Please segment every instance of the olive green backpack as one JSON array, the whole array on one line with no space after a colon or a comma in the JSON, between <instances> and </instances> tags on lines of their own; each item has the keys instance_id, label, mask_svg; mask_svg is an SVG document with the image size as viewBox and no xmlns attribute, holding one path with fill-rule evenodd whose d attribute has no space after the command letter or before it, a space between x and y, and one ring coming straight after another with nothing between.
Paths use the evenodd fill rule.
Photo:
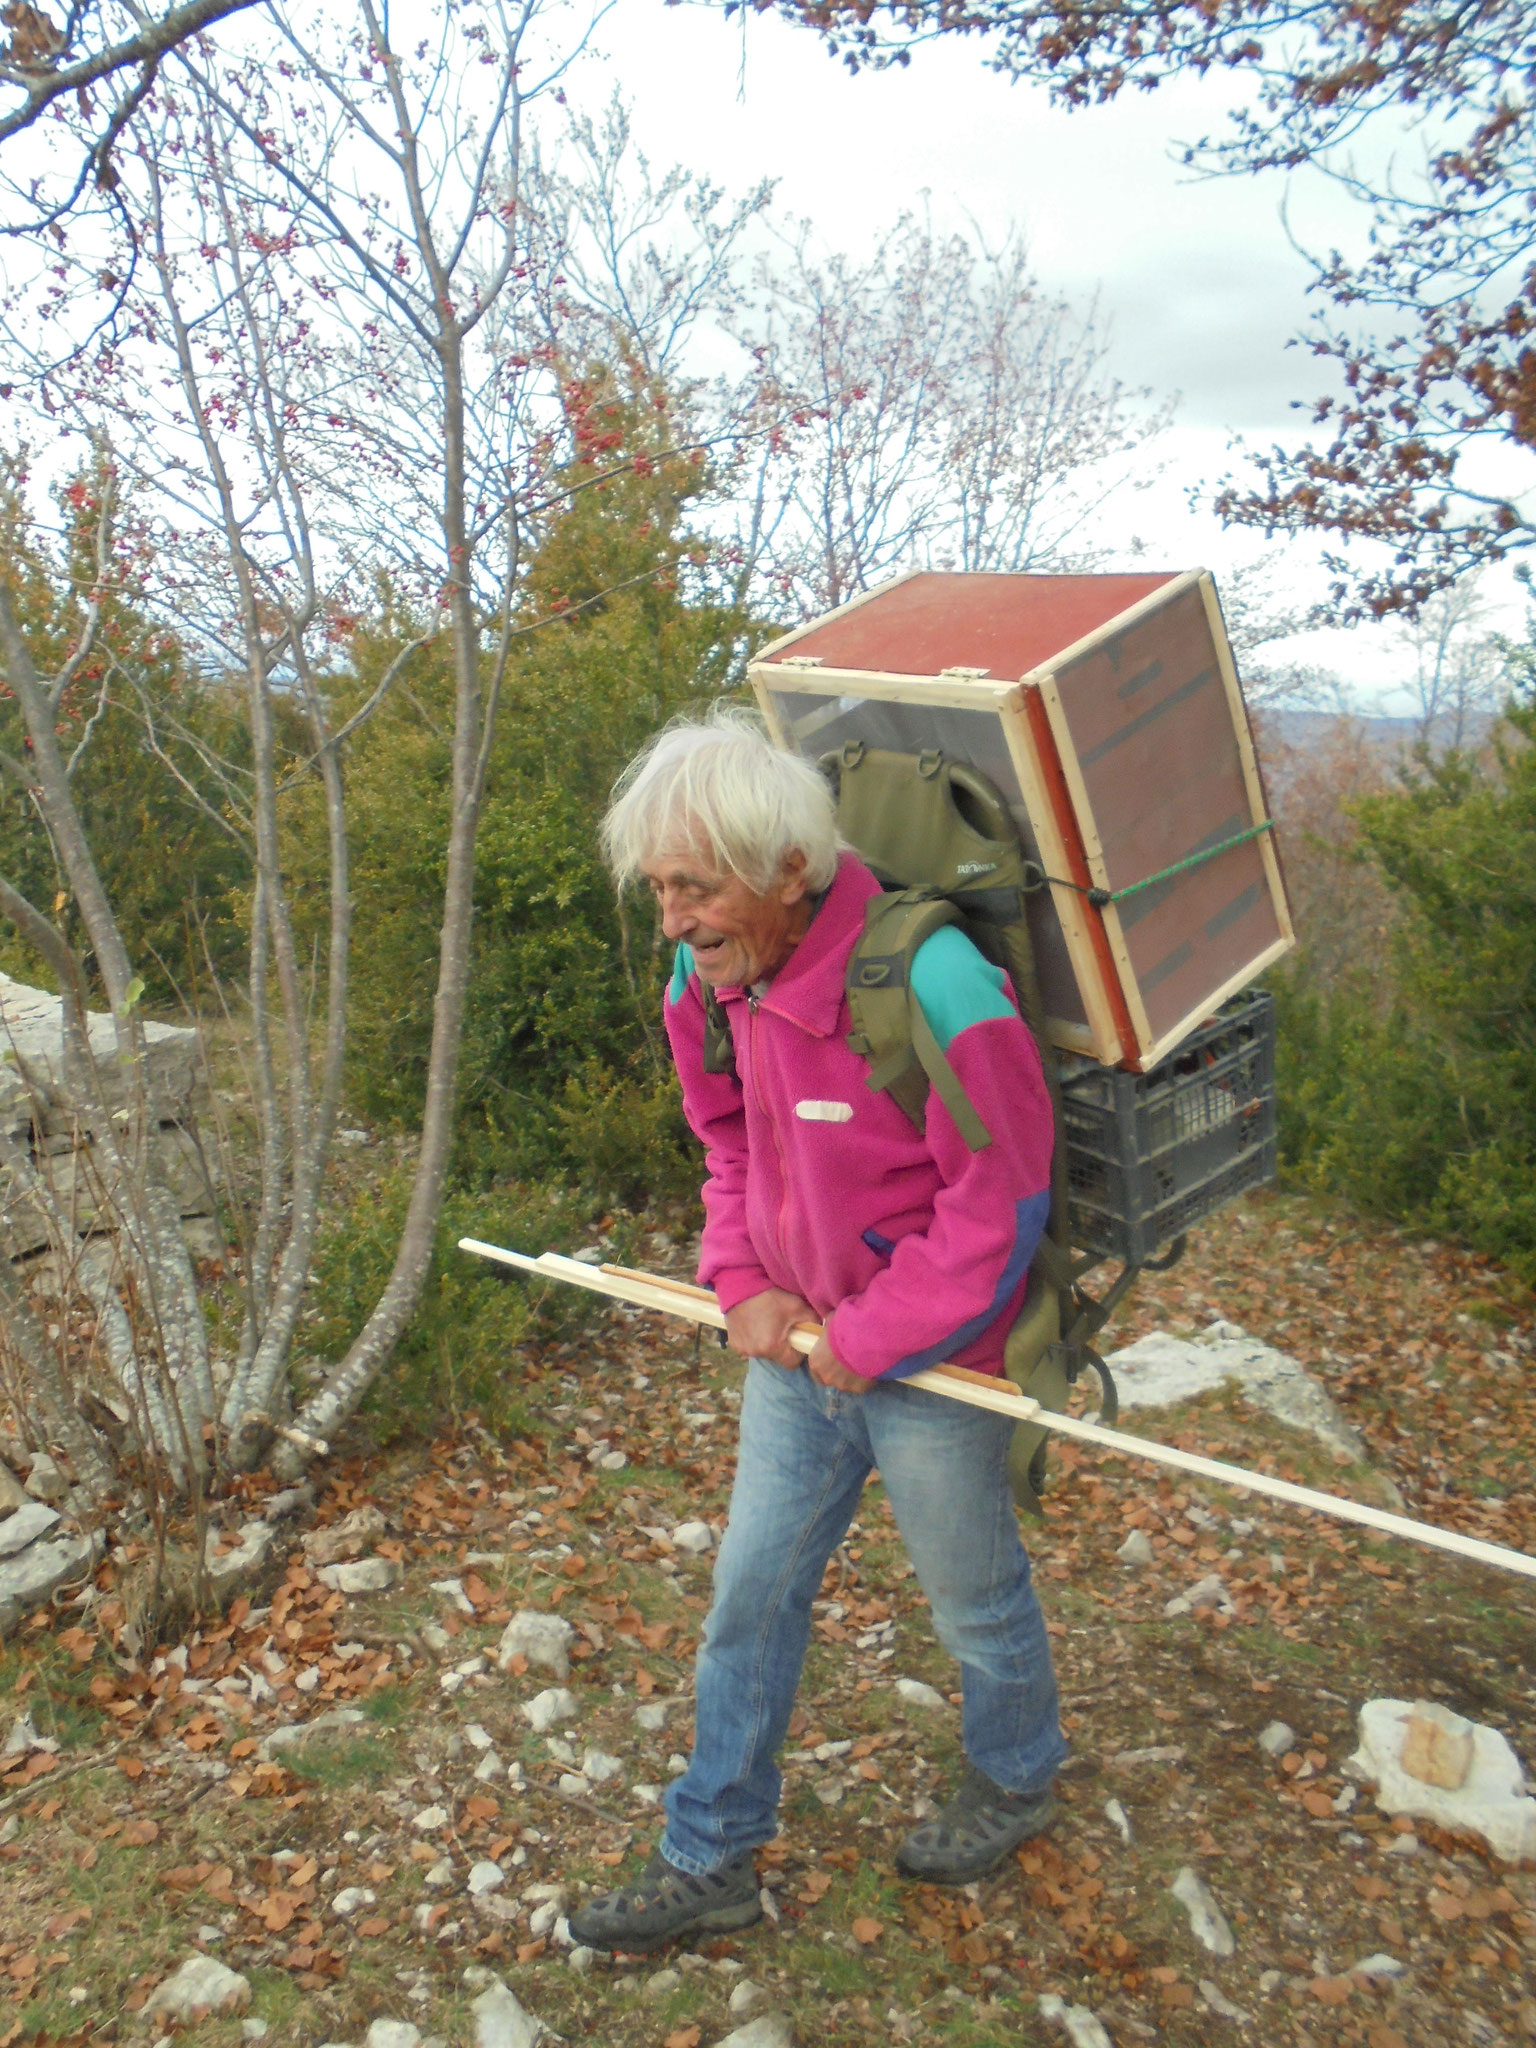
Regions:
<instances>
[{"instance_id":1,"label":"olive green backpack","mask_svg":"<svg viewBox=\"0 0 1536 2048\"><path fill-rule=\"evenodd\" d=\"M826 756L820 764L835 791L839 831L874 873L885 891L866 905L864 930L848 961L845 988L853 1025L846 1043L869 1067L868 1086L887 1092L920 1131L930 1088L936 1092L972 1151L983 1149L991 1139L911 990L911 964L925 940L946 925L958 926L985 957L1006 971L1039 1049L1056 1119L1049 1224L1032 1261L1026 1300L1005 1344L1006 1376L1045 1409L1060 1412L1085 1364L1093 1364L1103 1387L1103 1421L1113 1424L1119 1409L1113 1379L1090 1341L1124 1290L1120 1284L1103 1303L1083 1293L1070 1256L1066 1191L1066 1147L1054 1056L1045 1033L1024 898L1045 879L1025 854L1007 804L985 775L934 750L913 756L853 742ZM1039 1514L1049 1432L1041 1425L1019 1424L1010 1453L1010 1476L1017 1504ZM734 1052L724 1009L706 987L705 1068L735 1074Z\"/></svg>"}]
</instances>

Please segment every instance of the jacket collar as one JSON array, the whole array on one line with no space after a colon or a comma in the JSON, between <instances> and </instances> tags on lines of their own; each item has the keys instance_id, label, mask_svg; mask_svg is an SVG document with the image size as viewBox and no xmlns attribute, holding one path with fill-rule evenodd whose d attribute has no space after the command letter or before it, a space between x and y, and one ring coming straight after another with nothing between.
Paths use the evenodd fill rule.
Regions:
<instances>
[{"instance_id":1,"label":"jacket collar","mask_svg":"<svg viewBox=\"0 0 1536 2048\"><path fill-rule=\"evenodd\" d=\"M844 996L845 973L849 954L863 929L865 903L882 892L877 879L853 853L841 855L838 871L806 934L784 968L770 982L760 1006L800 1026L816 1037L830 1037L838 1028ZM727 1003L744 999L744 989L721 988L719 997Z\"/></svg>"}]
</instances>

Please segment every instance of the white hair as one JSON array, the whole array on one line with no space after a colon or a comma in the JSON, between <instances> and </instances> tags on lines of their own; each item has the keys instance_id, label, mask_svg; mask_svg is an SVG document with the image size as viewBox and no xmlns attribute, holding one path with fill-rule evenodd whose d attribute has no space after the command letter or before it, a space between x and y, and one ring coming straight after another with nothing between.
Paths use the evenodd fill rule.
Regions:
<instances>
[{"instance_id":1,"label":"white hair","mask_svg":"<svg viewBox=\"0 0 1536 2048\"><path fill-rule=\"evenodd\" d=\"M812 764L775 746L754 714L739 707L717 706L704 721L677 720L663 729L629 765L616 782L601 834L604 854L621 887L634 880L645 862L671 852L697 849L761 894L778 880L788 855L797 851L805 858L807 886L817 894L832 885L841 849L832 794L826 780Z\"/></svg>"}]
</instances>

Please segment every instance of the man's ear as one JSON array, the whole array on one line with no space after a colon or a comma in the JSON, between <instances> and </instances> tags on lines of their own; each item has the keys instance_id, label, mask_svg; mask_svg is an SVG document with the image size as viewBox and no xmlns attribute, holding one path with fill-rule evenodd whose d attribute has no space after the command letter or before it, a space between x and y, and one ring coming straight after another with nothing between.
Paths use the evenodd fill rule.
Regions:
<instances>
[{"instance_id":1,"label":"man's ear","mask_svg":"<svg viewBox=\"0 0 1536 2048\"><path fill-rule=\"evenodd\" d=\"M808 892L807 865L806 856L799 848L791 850L782 861L776 892L785 907L791 907L805 897Z\"/></svg>"}]
</instances>

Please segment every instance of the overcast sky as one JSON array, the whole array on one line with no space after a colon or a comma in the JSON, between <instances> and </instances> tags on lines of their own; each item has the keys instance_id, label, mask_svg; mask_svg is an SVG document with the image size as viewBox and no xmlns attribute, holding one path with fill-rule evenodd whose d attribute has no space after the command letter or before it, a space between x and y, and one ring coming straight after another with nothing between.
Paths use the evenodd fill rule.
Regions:
<instances>
[{"instance_id":1,"label":"overcast sky","mask_svg":"<svg viewBox=\"0 0 1536 2048\"><path fill-rule=\"evenodd\" d=\"M1229 579L1265 545L1257 534L1225 531L1209 512L1188 506L1190 487L1210 486L1235 465L1228 445L1235 434L1261 446L1306 431L1290 402L1316 396L1326 369L1290 343L1309 318L1309 266L1290 238L1316 252L1360 247L1362 212L1322 177L1197 180L1176 161L1175 146L1222 124L1230 80L1193 81L1072 114L1051 108L1042 92L984 70L980 44L952 39L918 50L908 68L851 76L810 33L770 18L727 21L719 10L647 0L616 0L597 31L598 52L572 80L571 98L595 111L616 83L632 104L635 137L658 169L676 162L701 170L734 193L772 177L782 210L810 218L836 246L866 250L903 210L928 204L938 225L976 223L990 239L1022 226L1042 285L1084 307L1095 297L1111 332L1113 370L1126 381L1181 395L1175 427L1164 442L1165 478L1107 513L1108 539L1121 546L1138 536L1169 567L1207 566ZM1365 628L1310 638L1294 648L1359 679L1366 696L1381 692L1402 663L1387 631ZM1288 543L1284 559L1298 600L1326 594L1318 548ZM1518 627L1523 612L1507 577L1488 589L1506 627Z\"/></svg>"}]
</instances>

